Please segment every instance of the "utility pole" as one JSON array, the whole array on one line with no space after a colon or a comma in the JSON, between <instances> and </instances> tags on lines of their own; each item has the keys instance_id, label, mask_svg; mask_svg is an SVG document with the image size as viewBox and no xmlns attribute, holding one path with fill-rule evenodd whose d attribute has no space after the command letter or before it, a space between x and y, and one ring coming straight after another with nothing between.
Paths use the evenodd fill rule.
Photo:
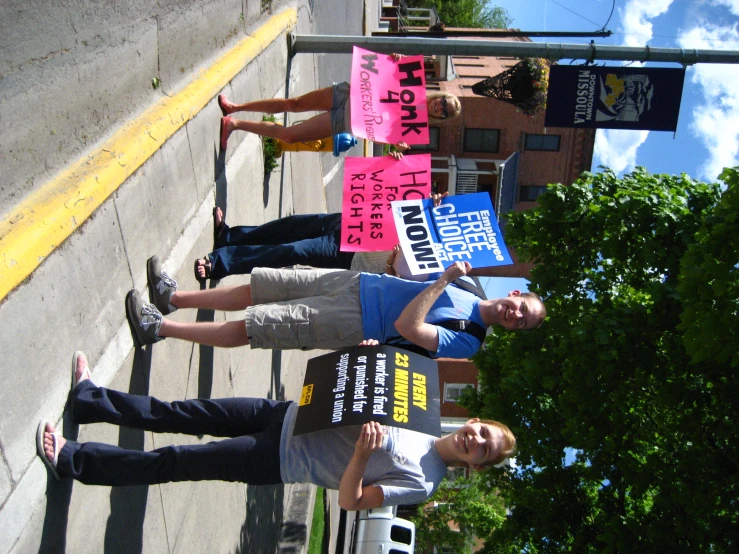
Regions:
<instances>
[{"instance_id":1,"label":"utility pole","mask_svg":"<svg viewBox=\"0 0 739 554\"><path fill-rule=\"evenodd\" d=\"M600 46L593 43L586 45L554 43L541 43L510 41L494 41L418 38L347 36L302 35L291 34L291 53L351 53L354 45L379 53L398 53L406 55L452 55L544 58L553 61L562 59L607 60L645 62L671 62L687 65L699 63L730 64L739 64L739 50L719 50L610 46Z\"/></svg>"}]
</instances>

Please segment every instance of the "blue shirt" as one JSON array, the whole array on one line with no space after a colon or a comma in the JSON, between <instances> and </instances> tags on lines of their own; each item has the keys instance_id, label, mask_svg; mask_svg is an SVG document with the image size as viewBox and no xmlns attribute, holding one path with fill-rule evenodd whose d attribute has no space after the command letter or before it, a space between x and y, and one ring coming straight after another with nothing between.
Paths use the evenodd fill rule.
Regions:
<instances>
[{"instance_id":1,"label":"blue shirt","mask_svg":"<svg viewBox=\"0 0 739 554\"><path fill-rule=\"evenodd\" d=\"M417 296L433 283L408 281L384 274L383 275L362 273L360 280L360 297L364 339L376 339L383 343L400 336L394 324L405 307ZM430 309L425 321L431 324L449 320L471 320L485 328L479 309L480 298L458 287L450 284L446 288ZM480 341L469 333L450 330L437 325L439 344L436 352L428 352L432 358L445 357L461 359L473 356L481 346ZM411 344L404 339L402 343Z\"/></svg>"}]
</instances>

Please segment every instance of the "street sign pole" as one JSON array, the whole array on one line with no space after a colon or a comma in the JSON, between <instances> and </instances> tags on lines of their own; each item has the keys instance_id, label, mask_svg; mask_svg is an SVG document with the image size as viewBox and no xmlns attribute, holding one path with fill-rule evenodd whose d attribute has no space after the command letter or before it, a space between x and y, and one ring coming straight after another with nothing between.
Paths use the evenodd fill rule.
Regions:
<instances>
[{"instance_id":1,"label":"street sign pole","mask_svg":"<svg viewBox=\"0 0 739 554\"><path fill-rule=\"evenodd\" d=\"M521 58L542 58L554 61L564 59L602 60L645 62L674 62L685 66L699 63L730 64L739 64L739 50L718 50L642 47L610 46L591 44L538 43L532 42L467 40L409 37L398 37L307 35L291 34L291 53L351 53L354 45L379 53L397 53L407 55L440 55L491 56Z\"/></svg>"}]
</instances>

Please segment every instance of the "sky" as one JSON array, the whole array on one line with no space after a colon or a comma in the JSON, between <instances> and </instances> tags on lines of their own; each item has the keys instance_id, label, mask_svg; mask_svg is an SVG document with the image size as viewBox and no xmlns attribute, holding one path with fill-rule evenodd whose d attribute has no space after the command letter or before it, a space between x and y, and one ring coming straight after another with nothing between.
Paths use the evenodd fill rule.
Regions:
<instances>
[{"instance_id":1,"label":"sky","mask_svg":"<svg viewBox=\"0 0 739 554\"><path fill-rule=\"evenodd\" d=\"M622 130L597 130L592 172L599 171L599 166L609 167L620 176L631 171L636 166L645 166L650 173L685 174L699 180L715 182L723 167L739 165L739 65L698 64L687 68L677 133ZM562 31L591 32L605 29L613 32L610 38L594 38L596 44L616 46L690 48L739 51L739 0L614 0L597 0L490 0L490 4L504 7L513 19L512 27L525 31ZM489 298L501 297L513 289L526 290L527 280L483 279L484 289ZM590 38L563 38L535 39L535 41L589 44ZM680 67L676 64L648 64L648 67ZM621 65L618 61L607 65Z\"/></svg>"},{"instance_id":2,"label":"sky","mask_svg":"<svg viewBox=\"0 0 739 554\"><path fill-rule=\"evenodd\" d=\"M646 167L651 173L686 174L699 180L716 181L723 167L739 165L739 65L698 64L687 68L677 133L621 130L597 130L596 137L593 172L601 165L609 167L619 175L629 172L637 165ZM542 31L598 31L604 27L614 33L610 38L594 38L596 44L611 45L692 48L739 51L739 0L616 0L610 22L609 16L614 5L613 0L491 0L491 4L505 7L513 19L512 26L521 30ZM591 39L555 38L534 40L541 41L589 44ZM648 64L648 66L679 67L675 64ZM621 65L618 61L608 65Z\"/></svg>"}]
</instances>

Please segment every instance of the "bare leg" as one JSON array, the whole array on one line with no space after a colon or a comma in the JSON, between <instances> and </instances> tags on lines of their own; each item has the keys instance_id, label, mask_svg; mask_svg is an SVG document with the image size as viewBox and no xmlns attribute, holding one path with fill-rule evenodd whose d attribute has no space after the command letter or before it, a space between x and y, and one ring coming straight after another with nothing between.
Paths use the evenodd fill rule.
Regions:
<instances>
[{"instance_id":1,"label":"bare leg","mask_svg":"<svg viewBox=\"0 0 739 554\"><path fill-rule=\"evenodd\" d=\"M332 108L333 94L333 90L331 86L326 88L317 90L298 97L282 99L278 98L261 100L239 104L231 103L222 94L219 98L219 103L225 113L229 114L240 111L248 111L266 113L271 113L317 111L328 111Z\"/></svg>"},{"instance_id":2,"label":"bare leg","mask_svg":"<svg viewBox=\"0 0 739 554\"><path fill-rule=\"evenodd\" d=\"M241 286L217 288L194 291L176 291L171 298L170 303L177 308L185 308L206 309L228 311L236 311L245 309L253 304L250 285L241 285Z\"/></svg>"},{"instance_id":3,"label":"bare leg","mask_svg":"<svg viewBox=\"0 0 739 554\"><path fill-rule=\"evenodd\" d=\"M324 139L331 136L331 117L329 113L321 113L299 124L287 127L268 121L257 122L244 120L239 120L226 116L222 120L222 145L226 143L232 131L239 130L253 133L262 136L278 139L289 144Z\"/></svg>"},{"instance_id":4,"label":"bare leg","mask_svg":"<svg viewBox=\"0 0 739 554\"><path fill-rule=\"evenodd\" d=\"M245 321L241 320L222 322L208 322L182 323L164 319L157 335L164 337L175 338L215 347L223 347L227 348L248 345L249 341L246 331Z\"/></svg>"}]
</instances>

